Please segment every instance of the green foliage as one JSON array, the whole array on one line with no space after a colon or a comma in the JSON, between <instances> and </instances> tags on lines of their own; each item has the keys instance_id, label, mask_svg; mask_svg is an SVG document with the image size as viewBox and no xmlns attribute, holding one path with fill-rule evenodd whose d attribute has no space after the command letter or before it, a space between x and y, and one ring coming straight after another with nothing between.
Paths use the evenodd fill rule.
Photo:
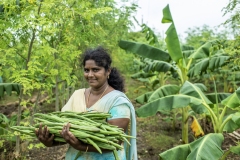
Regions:
<instances>
[{"instance_id":1,"label":"green foliage","mask_svg":"<svg viewBox=\"0 0 240 160\"><path fill-rule=\"evenodd\" d=\"M0 54L1 56L0 65L1 74L6 82L13 82L21 84L24 90L24 94L31 94L36 90L44 92L52 93L52 88L59 85L60 82L66 82L68 86L80 86L82 82L77 80L82 77L80 64L78 60L82 50L84 50L89 47L96 47L96 45L104 45L111 50L119 38L125 35L132 24L129 19L136 8L135 4L117 8L113 0L103 1L71 1L73 0L63 1L60 0L56 1L20 1L17 5L12 1L3 0L1 3L2 12L0 18L1 23L0 26ZM117 55L113 53L113 59L118 60L121 54L119 50ZM118 64L125 64L121 62L126 60L128 57L122 56L121 60ZM120 68L131 68L125 65Z\"/></svg>"},{"instance_id":2,"label":"green foliage","mask_svg":"<svg viewBox=\"0 0 240 160\"><path fill-rule=\"evenodd\" d=\"M189 144L182 145L175 147L160 154L160 160L176 159L181 160L190 160L194 159L198 160L209 159L220 159L224 152L223 151L221 148L222 143L224 139L223 135L219 133L215 134L209 134Z\"/></svg>"},{"instance_id":3,"label":"green foliage","mask_svg":"<svg viewBox=\"0 0 240 160\"><path fill-rule=\"evenodd\" d=\"M230 94L224 93L218 93L215 89L215 95L211 94L205 95L206 87L202 84L195 84L188 81L190 78L201 75L205 73L210 73L223 68L232 57L223 50L222 42L215 40L206 42L195 51L193 47L185 46L181 46L178 38L169 8L167 5L163 10L163 17L162 22L171 24L166 33L167 52L161 50L148 45L129 41L120 41L119 45L121 48L144 57L153 59L159 63L160 60L164 61L170 65L173 71L172 73L176 72L181 80L181 83L179 88L170 85L172 92L170 92L162 86L158 89L152 92L147 92L146 94L139 96L136 100L144 105L136 110L137 115L141 117L146 117L155 115L158 112L170 112L174 110L179 112L180 108L182 111L182 139L184 143L188 143L188 121L189 113L193 111L198 114L203 114L210 115L213 125L214 131L217 133L222 133L224 128L228 122L234 123L234 129L238 128L238 115L232 115L223 120L227 107L231 108L226 105L222 108L218 104ZM148 68L151 68L149 64ZM211 101L207 98L211 98ZM177 115L174 112L173 115ZM162 65L160 68L163 69ZM161 70L163 72L167 71Z\"/></svg>"},{"instance_id":4,"label":"green foliage","mask_svg":"<svg viewBox=\"0 0 240 160\"><path fill-rule=\"evenodd\" d=\"M5 92L6 92L7 95L11 96L12 94L12 92L16 92L19 96L21 88L21 86L19 84L13 83L0 83L0 98L4 96Z\"/></svg>"},{"instance_id":5,"label":"green foliage","mask_svg":"<svg viewBox=\"0 0 240 160\"><path fill-rule=\"evenodd\" d=\"M125 35L130 27L131 23L130 19L132 14L137 9L135 4L118 8L113 0L107 0L93 1L95 0L81 1L69 0L65 1L59 0L40 1L32 0L25 1L7 0L1 0L0 5L0 74L3 78L5 82L16 83L20 84L22 88L19 99L21 100L18 110L19 117L17 123L19 126L21 113L21 105L28 106L28 100L25 100L24 97L31 97L33 93L37 91L39 97L42 94L47 93L51 100L55 100L56 104L56 110L61 109L58 105L59 97L64 93L57 90L66 84L67 88L84 85L82 78L82 69L80 65L79 59L82 51L89 47L95 47L102 44L111 50L116 44L117 40ZM31 111L35 113L37 104L37 101L32 107ZM51 97L55 89L56 98ZM17 147L16 152L21 151Z\"/></svg>"},{"instance_id":6,"label":"green foliage","mask_svg":"<svg viewBox=\"0 0 240 160\"><path fill-rule=\"evenodd\" d=\"M216 39L227 40L229 36L229 34L227 30L222 31L218 31L217 28L211 28L207 25L203 25L202 27L198 27L188 28L188 29L185 33L187 34L184 44L191 46L195 47L193 48L198 48L208 41L211 41Z\"/></svg>"},{"instance_id":7,"label":"green foliage","mask_svg":"<svg viewBox=\"0 0 240 160\"><path fill-rule=\"evenodd\" d=\"M239 12L239 8L240 2L237 0L231 0L229 1L227 6L223 8L224 14L224 15L231 14L229 18L224 22L224 24L229 25L233 32L234 36L238 36L239 34L239 26L240 22L239 19L240 15Z\"/></svg>"}]
</instances>

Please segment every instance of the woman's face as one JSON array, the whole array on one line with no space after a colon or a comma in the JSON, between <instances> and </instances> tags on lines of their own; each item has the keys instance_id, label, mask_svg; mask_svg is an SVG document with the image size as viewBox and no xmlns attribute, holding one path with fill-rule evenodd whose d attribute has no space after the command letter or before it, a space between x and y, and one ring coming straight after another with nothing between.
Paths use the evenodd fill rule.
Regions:
<instances>
[{"instance_id":1,"label":"woman's face","mask_svg":"<svg viewBox=\"0 0 240 160\"><path fill-rule=\"evenodd\" d=\"M97 66L94 60L88 60L85 62L84 71L84 76L91 87L95 88L99 88L103 86L107 81L108 76L110 73L110 71L106 71L104 67Z\"/></svg>"}]
</instances>

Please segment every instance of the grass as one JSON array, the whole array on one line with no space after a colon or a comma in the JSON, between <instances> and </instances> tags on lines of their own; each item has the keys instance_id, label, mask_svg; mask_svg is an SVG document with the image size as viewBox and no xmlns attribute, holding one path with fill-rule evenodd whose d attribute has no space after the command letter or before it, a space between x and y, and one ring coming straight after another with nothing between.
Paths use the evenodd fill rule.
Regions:
<instances>
[{"instance_id":1,"label":"grass","mask_svg":"<svg viewBox=\"0 0 240 160\"><path fill-rule=\"evenodd\" d=\"M133 100L139 96L147 92L148 92L148 91L144 85L140 82L135 80L130 77L132 75L125 75L125 80L126 90L126 94L130 100Z\"/></svg>"},{"instance_id":2,"label":"grass","mask_svg":"<svg viewBox=\"0 0 240 160\"><path fill-rule=\"evenodd\" d=\"M19 100L19 98L17 94L16 93L12 93L12 95L11 96L7 95L4 95L4 96L0 98L0 105L5 105L10 102L15 102Z\"/></svg>"}]
</instances>

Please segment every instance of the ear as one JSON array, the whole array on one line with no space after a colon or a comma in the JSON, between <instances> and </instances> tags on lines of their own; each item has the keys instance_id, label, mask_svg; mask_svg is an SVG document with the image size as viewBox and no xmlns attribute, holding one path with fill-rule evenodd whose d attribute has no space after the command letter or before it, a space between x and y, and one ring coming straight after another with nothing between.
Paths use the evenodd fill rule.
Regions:
<instances>
[{"instance_id":1,"label":"ear","mask_svg":"<svg viewBox=\"0 0 240 160\"><path fill-rule=\"evenodd\" d=\"M111 72L111 68L110 68L106 71L108 72L108 76L109 76Z\"/></svg>"}]
</instances>

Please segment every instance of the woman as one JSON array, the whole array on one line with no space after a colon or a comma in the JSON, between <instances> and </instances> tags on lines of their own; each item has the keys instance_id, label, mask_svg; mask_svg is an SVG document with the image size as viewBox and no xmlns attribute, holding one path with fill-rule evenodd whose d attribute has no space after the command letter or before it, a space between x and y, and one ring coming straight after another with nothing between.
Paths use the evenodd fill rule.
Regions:
<instances>
[{"instance_id":1,"label":"woman","mask_svg":"<svg viewBox=\"0 0 240 160\"><path fill-rule=\"evenodd\" d=\"M88 83L90 87L86 89L85 88L77 90L72 95L67 103L62 109L62 111L72 111L79 112L96 111L109 113L113 116L107 120L108 123L123 128L126 134L129 123L131 123L130 131L130 135L136 137L136 124L134 107L132 105L130 101L123 92L124 90L124 86L123 79L120 75L116 68L111 68L112 61L108 53L101 46L93 50L88 50L83 54L83 58L84 76ZM77 160L113 160L115 159L112 151L108 150L103 150L103 154L98 153L98 152L93 146L84 143L78 140L69 130L71 124L67 124L61 131L61 135L70 146L66 154L65 160L73 160L80 152L80 154ZM129 147L124 143L124 150L118 150L118 154L121 160L133 160L131 159L137 160L137 156L136 139L130 139L131 146ZM54 135L49 135L49 132L46 126L43 129L41 125L36 134L39 140L46 146L51 146L55 145L54 140Z\"/></svg>"}]
</instances>

